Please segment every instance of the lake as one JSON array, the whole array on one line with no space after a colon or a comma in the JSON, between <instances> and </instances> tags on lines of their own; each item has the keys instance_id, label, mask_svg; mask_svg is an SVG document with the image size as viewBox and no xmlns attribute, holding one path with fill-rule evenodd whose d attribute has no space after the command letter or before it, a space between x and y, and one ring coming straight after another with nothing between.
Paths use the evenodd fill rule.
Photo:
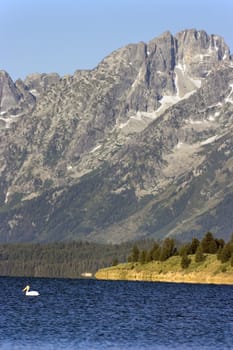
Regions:
<instances>
[{"instance_id":1,"label":"lake","mask_svg":"<svg viewBox=\"0 0 233 350\"><path fill-rule=\"evenodd\" d=\"M33 350L46 349L97 350L104 349L119 350L212 349L233 349L233 286L182 284L116 281L104 281L76 279L16 278L0 277L0 349L6 350ZM26 284L30 284L31 289L40 291L40 297L27 297L21 292Z\"/></svg>"}]
</instances>

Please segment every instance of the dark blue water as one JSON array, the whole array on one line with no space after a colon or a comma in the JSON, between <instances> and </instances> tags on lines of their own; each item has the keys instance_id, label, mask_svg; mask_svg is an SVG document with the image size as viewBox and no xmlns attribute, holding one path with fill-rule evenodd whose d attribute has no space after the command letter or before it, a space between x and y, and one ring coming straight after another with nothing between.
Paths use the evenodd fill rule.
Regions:
<instances>
[{"instance_id":1,"label":"dark blue water","mask_svg":"<svg viewBox=\"0 0 233 350\"><path fill-rule=\"evenodd\" d=\"M190 349L233 349L233 286L227 286L133 282L119 282L87 280L52 279L0 278L0 349L8 350L69 349L76 350L87 349L93 350L108 349L115 350ZM30 298L23 295L21 289L28 283L42 294L38 297Z\"/></svg>"}]
</instances>

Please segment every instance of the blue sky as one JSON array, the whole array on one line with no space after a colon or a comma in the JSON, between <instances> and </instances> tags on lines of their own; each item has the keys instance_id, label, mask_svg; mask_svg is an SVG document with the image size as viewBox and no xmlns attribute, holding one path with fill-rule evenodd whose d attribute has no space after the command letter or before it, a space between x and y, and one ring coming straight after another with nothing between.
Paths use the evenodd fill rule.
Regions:
<instances>
[{"instance_id":1,"label":"blue sky","mask_svg":"<svg viewBox=\"0 0 233 350\"><path fill-rule=\"evenodd\" d=\"M35 72L44 73L57 72L62 76L66 74L73 74L76 69L92 69L107 55L120 47L141 41L147 42L168 30L173 34L185 29L193 28L206 30L210 34L217 34L223 37L233 53L233 0L96 0L1 0L0 15L0 69L6 70L14 80L18 78L24 79L27 75Z\"/></svg>"}]
</instances>

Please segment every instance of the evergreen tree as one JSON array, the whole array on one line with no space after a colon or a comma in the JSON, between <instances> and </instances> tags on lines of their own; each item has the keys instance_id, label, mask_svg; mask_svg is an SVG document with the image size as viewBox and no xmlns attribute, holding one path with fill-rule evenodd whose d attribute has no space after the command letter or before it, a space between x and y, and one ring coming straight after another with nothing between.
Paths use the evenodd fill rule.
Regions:
<instances>
[{"instance_id":1,"label":"evergreen tree","mask_svg":"<svg viewBox=\"0 0 233 350\"><path fill-rule=\"evenodd\" d=\"M212 233L211 232L207 232L203 239L202 238L201 244L203 251L203 253L208 253L213 254L217 253L218 248L215 240Z\"/></svg>"},{"instance_id":2,"label":"evergreen tree","mask_svg":"<svg viewBox=\"0 0 233 350\"><path fill-rule=\"evenodd\" d=\"M151 250L150 250L146 252L146 262L149 262L153 261L153 256L151 252Z\"/></svg>"},{"instance_id":3,"label":"evergreen tree","mask_svg":"<svg viewBox=\"0 0 233 350\"><path fill-rule=\"evenodd\" d=\"M196 251L195 256L195 262L201 262L205 260L205 256L204 256L202 247L200 244Z\"/></svg>"},{"instance_id":4,"label":"evergreen tree","mask_svg":"<svg viewBox=\"0 0 233 350\"><path fill-rule=\"evenodd\" d=\"M200 242L197 238L193 238L191 243L190 246L189 254L195 254L197 250L198 246L199 248Z\"/></svg>"},{"instance_id":5,"label":"evergreen tree","mask_svg":"<svg viewBox=\"0 0 233 350\"><path fill-rule=\"evenodd\" d=\"M145 250L142 250L140 254L139 260L141 264L145 264L146 263L146 259L147 253Z\"/></svg>"},{"instance_id":6,"label":"evergreen tree","mask_svg":"<svg viewBox=\"0 0 233 350\"><path fill-rule=\"evenodd\" d=\"M139 261L139 257L140 253L138 246L135 244L132 249L131 260L131 262L137 262Z\"/></svg>"},{"instance_id":7,"label":"evergreen tree","mask_svg":"<svg viewBox=\"0 0 233 350\"><path fill-rule=\"evenodd\" d=\"M179 254L182 258L182 256L190 254L190 243L186 244L185 244L180 247L179 252Z\"/></svg>"},{"instance_id":8,"label":"evergreen tree","mask_svg":"<svg viewBox=\"0 0 233 350\"><path fill-rule=\"evenodd\" d=\"M224 263L230 260L230 259L232 255L232 244L229 242L222 248L220 256L220 260L223 264Z\"/></svg>"},{"instance_id":9,"label":"evergreen tree","mask_svg":"<svg viewBox=\"0 0 233 350\"><path fill-rule=\"evenodd\" d=\"M114 258L112 264L112 266L115 266L119 264L118 259L116 258Z\"/></svg>"},{"instance_id":10,"label":"evergreen tree","mask_svg":"<svg viewBox=\"0 0 233 350\"><path fill-rule=\"evenodd\" d=\"M219 251L219 248L223 248L225 244L225 241L222 239L215 239L218 249Z\"/></svg>"},{"instance_id":11,"label":"evergreen tree","mask_svg":"<svg viewBox=\"0 0 233 350\"><path fill-rule=\"evenodd\" d=\"M222 250L224 248L220 247L219 246L217 253L217 260L221 260Z\"/></svg>"},{"instance_id":12,"label":"evergreen tree","mask_svg":"<svg viewBox=\"0 0 233 350\"><path fill-rule=\"evenodd\" d=\"M209 253L212 254L216 254L218 249L218 248L217 244L215 240L212 240L209 245Z\"/></svg>"},{"instance_id":13,"label":"evergreen tree","mask_svg":"<svg viewBox=\"0 0 233 350\"><path fill-rule=\"evenodd\" d=\"M190 266L191 260L188 256L187 254L184 254L181 259L181 267L184 269L188 268L189 264Z\"/></svg>"},{"instance_id":14,"label":"evergreen tree","mask_svg":"<svg viewBox=\"0 0 233 350\"><path fill-rule=\"evenodd\" d=\"M163 243L161 249L160 260L163 261L167 260L169 257L173 256L173 255L175 251L175 246L174 239L168 238L166 238Z\"/></svg>"},{"instance_id":15,"label":"evergreen tree","mask_svg":"<svg viewBox=\"0 0 233 350\"><path fill-rule=\"evenodd\" d=\"M157 250L156 249L153 253L153 260L155 261L159 261L160 259L161 253L161 249L162 251L161 247L158 247Z\"/></svg>"},{"instance_id":16,"label":"evergreen tree","mask_svg":"<svg viewBox=\"0 0 233 350\"><path fill-rule=\"evenodd\" d=\"M148 259L149 257L150 261L155 260L159 260L155 258L158 256L157 255L156 253L159 248L159 244L156 242L155 241L151 250L150 250L148 254Z\"/></svg>"}]
</instances>

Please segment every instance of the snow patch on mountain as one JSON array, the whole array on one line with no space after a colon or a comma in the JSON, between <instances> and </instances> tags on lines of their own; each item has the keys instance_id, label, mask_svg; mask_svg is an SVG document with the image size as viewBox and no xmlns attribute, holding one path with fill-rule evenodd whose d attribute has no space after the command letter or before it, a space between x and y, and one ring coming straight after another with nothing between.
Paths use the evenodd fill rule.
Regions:
<instances>
[{"instance_id":1,"label":"snow patch on mountain","mask_svg":"<svg viewBox=\"0 0 233 350\"><path fill-rule=\"evenodd\" d=\"M207 139L206 140L201 142L202 147L204 145L206 145L214 142L220 137L218 135L215 135Z\"/></svg>"},{"instance_id":2,"label":"snow patch on mountain","mask_svg":"<svg viewBox=\"0 0 233 350\"><path fill-rule=\"evenodd\" d=\"M175 68L174 70L175 74L175 83L177 94L180 98L187 98L187 94L196 91L196 89L201 87L201 79L198 79L194 77L190 77L188 73L187 75L186 69L186 65L182 63L183 64L179 63Z\"/></svg>"},{"instance_id":3,"label":"snow patch on mountain","mask_svg":"<svg viewBox=\"0 0 233 350\"><path fill-rule=\"evenodd\" d=\"M227 102L233 104L233 84L230 84L230 85L231 90L229 94L225 99L226 104Z\"/></svg>"}]
</instances>

